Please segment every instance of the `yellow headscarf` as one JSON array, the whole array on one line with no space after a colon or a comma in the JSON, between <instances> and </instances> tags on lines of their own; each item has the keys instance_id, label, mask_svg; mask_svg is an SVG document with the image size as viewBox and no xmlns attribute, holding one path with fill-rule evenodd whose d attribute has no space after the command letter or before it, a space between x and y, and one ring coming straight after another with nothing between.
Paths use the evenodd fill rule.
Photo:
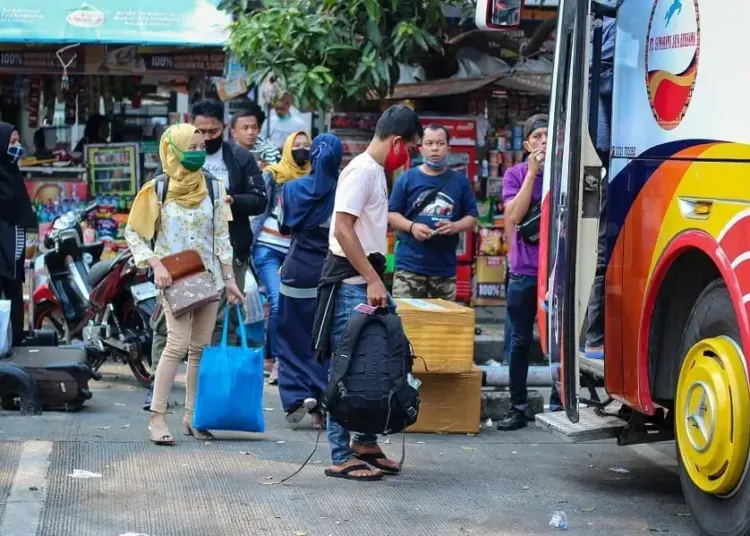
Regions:
<instances>
[{"instance_id":1,"label":"yellow headscarf","mask_svg":"<svg viewBox=\"0 0 750 536\"><path fill-rule=\"evenodd\" d=\"M187 124L179 124L169 127L163 134L160 141L160 157L163 171L169 178L169 187L164 204L175 202L186 208L196 208L208 195L205 178L202 171L189 171L181 164L177 155L188 149L197 130L194 126ZM135 199L129 215L128 223L139 235L148 240L153 238L160 211L155 185L155 181L149 181L140 191Z\"/></svg>"},{"instance_id":2,"label":"yellow headscarf","mask_svg":"<svg viewBox=\"0 0 750 536\"><path fill-rule=\"evenodd\" d=\"M310 173L311 167L309 160L305 165L301 167L296 164L292 155L292 148L295 138L299 135L305 135L310 142L310 136L304 131L297 131L287 137L284 143L280 162L271 165L266 168L272 173L277 184L283 184L288 181L296 179Z\"/></svg>"}]
</instances>

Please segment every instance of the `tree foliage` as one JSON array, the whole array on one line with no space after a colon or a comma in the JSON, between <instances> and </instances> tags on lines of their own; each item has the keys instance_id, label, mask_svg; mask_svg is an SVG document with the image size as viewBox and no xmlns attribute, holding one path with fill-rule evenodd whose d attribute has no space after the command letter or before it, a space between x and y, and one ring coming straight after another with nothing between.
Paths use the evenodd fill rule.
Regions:
<instances>
[{"instance_id":1,"label":"tree foliage","mask_svg":"<svg viewBox=\"0 0 750 536\"><path fill-rule=\"evenodd\" d=\"M447 4L464 5L467 0L328 0L264 0L257 2L246 0L224 0L224 8L230 7L236 15L229 39L229 50L259 84L269 75L278 76L282 85L291 90L301 107L330 110L336 103L367 99L371 90L381 98L389 95L400 76L399 61L408 63L421 54L442 54L445 22L442 8Z\"/></svg>"}]
</instances>

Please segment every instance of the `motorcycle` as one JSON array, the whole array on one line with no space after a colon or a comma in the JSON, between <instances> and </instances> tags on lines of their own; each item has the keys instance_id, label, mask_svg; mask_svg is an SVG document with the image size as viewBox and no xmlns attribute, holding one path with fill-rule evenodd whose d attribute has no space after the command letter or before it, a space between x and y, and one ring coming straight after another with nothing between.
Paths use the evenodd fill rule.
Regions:
<instances>
[{"instance_id":1,"label":"motorcycle","mask_svg":"<svg viewBox=\"0 0 750 536\"><path fill-rule=\"evenodd\" d=\"M125 251L112 260L98 261L105 245L100 242L84 244L81 222L97 209L94 203L82 210L69 212L55 219L49 233L44 240L45 252L35 260L34 321L35 330L51 323L64 345L82 340L90 352L92 369L97 371L109 357L128 365L139 383L147 388L150 384L152 333L149 320L155 310L158 290L150 279L149 271L137 268L130 252Z\"/></svg>"}]
</instances>

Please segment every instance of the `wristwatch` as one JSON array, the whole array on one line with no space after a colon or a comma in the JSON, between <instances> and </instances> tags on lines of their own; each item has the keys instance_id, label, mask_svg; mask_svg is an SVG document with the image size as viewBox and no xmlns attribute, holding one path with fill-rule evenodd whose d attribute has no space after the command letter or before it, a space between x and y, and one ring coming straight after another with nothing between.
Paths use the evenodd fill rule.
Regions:
<instances>
[{"instance_id":1,"label":"wristwatch","mask_svg":"<svg viewBox=\"0 0 750 536\"><path fill-rule=\"evenodd\" d=\"M222 280L228 281L234 278L234 274L232 273L228 274L223 274L222 278L224 279Z\"/></svg>"}]
</instances>

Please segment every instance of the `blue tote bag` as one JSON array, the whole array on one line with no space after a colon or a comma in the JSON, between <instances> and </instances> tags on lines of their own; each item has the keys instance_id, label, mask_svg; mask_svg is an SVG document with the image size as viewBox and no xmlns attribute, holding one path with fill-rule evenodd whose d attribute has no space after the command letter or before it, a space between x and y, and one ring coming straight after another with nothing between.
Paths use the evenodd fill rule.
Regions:
<instances>
[{"instance_id":1,"label":"blue tote bag","mask_svg":"<svg viewBox=\"0 0 750 536\"><path fill-rule=\"evenodd\" d=\"M240 307L236 306L239 322L241 347L233 347L227 345L230 307L226 308L220 345L205 348L200 363L196 401L192 426L200 430L217 430L251 432L265 432L262 401L264 384L263 369L263 348L249 348Z\"/></svg>"}]
</instances>

